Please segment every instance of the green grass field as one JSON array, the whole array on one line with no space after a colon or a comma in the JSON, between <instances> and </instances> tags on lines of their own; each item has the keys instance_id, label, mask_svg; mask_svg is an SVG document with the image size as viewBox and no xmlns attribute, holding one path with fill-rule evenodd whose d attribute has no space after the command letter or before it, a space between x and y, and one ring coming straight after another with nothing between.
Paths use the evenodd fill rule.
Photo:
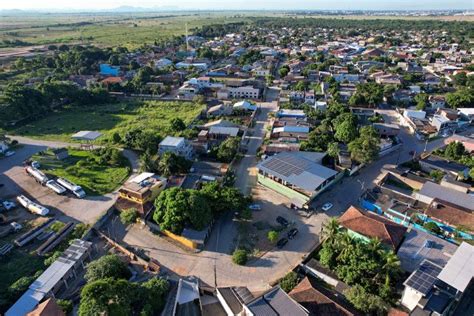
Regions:
<instances>
[{"instance_id":1,"label":"green grass field","mask_svg":"<svg viewBox=\"0 0 474 316\"><path fill-rule=\"evenodd\" d=\"M58 44L63 43L80 43L84 44L91 43L101 46L126 46L130 48L152 43L156 40L172 36L185 34L185 22L190 30L203 25L236 22L246 20L244 16L234 13L215 12L201 13L181 12L183 13L135 13L73 14L59 15L61 14L9 16L2 17L0 24L0 43L4 40L18 40L34 45Z\"/></svg>"},{"instance_id":2,"label":"green grass field","mask_svg":"<svg viewBox=\"0 0 474 316\"><path fill-rule=\"evenodd\" d=\"M65 109L59 112L54 113L42 119L28 124L8 133L39 139L52 140L68 142L72 142L71 135L82 130L96 130L101 132L105 135L100 139L104 140L109 139L116 132L122 136L128 131L138 128L145 130L153 130L158 134L166 136L171 119L178 117L182 119L187 124L191 123L204 108L204 106L188 102L174 102L146 101L142 103L121 103L98 106L94 107Z\"/></svg>"},{"instance_id":3,"label":"green grass field","mask_svg":"<svg viewBox=\"0 0 474 316\"><path fill-rule=\"evenodd\" d=\"M71 149L69 149L69 157L62 161L58 160L49 152L42 154L34 154L31 159L38 161L41 165L41 169L48 174L59 177L64 177L73 182L79 185L90 195L101 195L109 193L113 191L121 185L127 178L130 172L130 168L127 161L124 157L122 164L118 166L102 165L93 160L94 156L93 152Z\"/></svg>"}]
</instances>

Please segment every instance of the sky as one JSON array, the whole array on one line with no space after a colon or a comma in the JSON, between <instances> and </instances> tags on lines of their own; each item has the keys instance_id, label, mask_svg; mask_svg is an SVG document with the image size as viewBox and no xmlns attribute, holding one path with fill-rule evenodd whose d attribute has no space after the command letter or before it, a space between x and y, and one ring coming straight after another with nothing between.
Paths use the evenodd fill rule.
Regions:
<instances>
[{"instance_id":1,"label":"sky","mask_svg":"<svg viewBox=\"0 0 474 316\"><path fill-rule=\"evenodd\" d=\"M95 10L110 9L122 6L129 6L153 8L168 7L183 9L201 9L205 10L210 9L258 9L277 10L300 9L325 10L337 9L358 10L403 10L450 9L461 9L474 10L474 0L294 0L290 1L286 0L235 0L231 1L215 0L133 0L58 0L0 0L0 10L5 9L29 9L52 10L64 9Z\"/></svg>"}]
</instances>

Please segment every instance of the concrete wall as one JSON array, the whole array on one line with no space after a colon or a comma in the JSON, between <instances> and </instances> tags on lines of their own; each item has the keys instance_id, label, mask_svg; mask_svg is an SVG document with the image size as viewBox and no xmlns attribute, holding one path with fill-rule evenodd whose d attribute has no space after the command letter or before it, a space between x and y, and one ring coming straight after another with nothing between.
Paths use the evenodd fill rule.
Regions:
<instances>
[{"instance_id":1,"label":"concrete wall","mask_svg":"<svg viewBox=\"0 0 474 316\"><path fill-rule=\"evenodd\" d=\"M311 199L309 197L291 189L291 188L285 186L268 178L267 178L260 174L258 174L258 182L266 187L275 191L289 198L290 199L298 199L307 202Z\"/></svg>"}]
</instances>

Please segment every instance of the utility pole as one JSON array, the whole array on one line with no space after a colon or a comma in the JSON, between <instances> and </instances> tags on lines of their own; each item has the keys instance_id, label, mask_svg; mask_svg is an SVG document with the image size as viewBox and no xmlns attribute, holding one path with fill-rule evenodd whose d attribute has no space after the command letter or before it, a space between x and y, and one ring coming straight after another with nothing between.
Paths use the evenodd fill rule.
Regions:
<instances>
[{"instance_id":1,"label":"utility pole","mask_svg":"<svg viewBox=\"0 0 474 316\"><path fill-rule=\"evenodd\" d=\"M186 51L189 51L189 46L188 31L188 25L189 24L185 23L185 28L186 44Z\"/></svg>"}]
</instances>

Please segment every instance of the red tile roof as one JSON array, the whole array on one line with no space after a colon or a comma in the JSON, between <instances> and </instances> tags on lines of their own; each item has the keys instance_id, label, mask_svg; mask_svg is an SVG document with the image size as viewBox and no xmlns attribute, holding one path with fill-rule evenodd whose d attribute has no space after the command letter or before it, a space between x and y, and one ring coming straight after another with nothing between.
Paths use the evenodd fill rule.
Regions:
<instances>
[{"instance_id":1,"label":"red tile roof","mask_svg":"<svg viewBox=\"0 0 474 316\"><path fill-rule=\"evenodd\" d=\"M305 277L288 295L300 304L310 312L310 315L327 316L349 316L358 315L358 313L351 308L348 303L342 302L342 299L337 298L328 290L316 285L315 282L307 277Z\"/></svg>"},{"instance_id":2,"label":"red tile roof","mask_svg":"<svg viewBox=\"0 0 474 316\"><path fill-rule=\"evenodd\" d=\"M339 219L340 225L350 230L370 238L379 238L384 243L392 247L394 250L397 249L403 239L405 233L407 228L401 225L395 223L387 219L376 214L362 211L351 205Z\"/></svg>"},{"instance_id":3,"label":"red tile roof","mask_svg":"<svg viewBox=\"0 0 474 316\"><path fill-rule=\"evenodd\" d=\"M54 298L50 298L45 301L37 306L34 310L28 313L27 316L65 316L65 314L62 310L57 304Z\"/></svg>"}]
</instances>

